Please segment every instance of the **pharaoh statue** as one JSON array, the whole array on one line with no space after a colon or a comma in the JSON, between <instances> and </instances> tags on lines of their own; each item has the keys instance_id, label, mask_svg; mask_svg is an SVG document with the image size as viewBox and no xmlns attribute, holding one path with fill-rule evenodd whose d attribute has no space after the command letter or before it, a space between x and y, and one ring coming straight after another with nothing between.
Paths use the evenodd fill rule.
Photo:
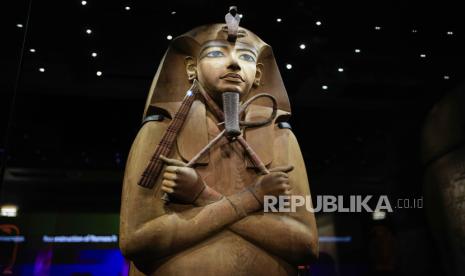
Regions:
<instances>
[{"instance_id":1,"label":"pharaoh statue","mask_svg":"<svg viewBox=\"0 0 465 276\"><path fill-rule=\"evenodd\" d=\"M430 229L435 241L445 275L465 275L465 152L465 85L462 85L448 93L432 107L425 119L422 134L422 157L424 172L424 192L426 217L429 223Z\"/></svg>"},{"instance_id":2,"label":"pharaoh statue","mask_svg":"<svg viewBox=\"0 0 465 276\"><path fill-rule=\"evenodd\" d=\"M297 265L307 264L318 256L318 238L314 215L303 206L296 208L294 212L264 212L265 196L281 196L298 195L310 198L306 169L298 143L287 122L290 116L290 104L271 47L250 31L238 26L240 18L233 6L226 18L226 24L215 24L198 27L174 39L163 57L151 87L144 112L144 122L131 147L125 170L120 221L120 248L125 257L131 261L130 275L297 275Z\"/></svg>"}]
</instances>

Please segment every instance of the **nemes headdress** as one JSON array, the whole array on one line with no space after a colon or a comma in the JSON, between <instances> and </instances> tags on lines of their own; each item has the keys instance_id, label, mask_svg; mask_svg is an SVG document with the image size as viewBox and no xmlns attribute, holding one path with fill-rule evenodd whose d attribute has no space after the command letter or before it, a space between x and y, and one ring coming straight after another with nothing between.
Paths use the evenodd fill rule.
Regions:
<instances>
[{"instance_id":1,"label":"nemes headdress","mask_svg":"<svg viewBox=\"0 0 465 276\"><path fill-rule=\"evenodd\" d=\"M191 97L192 93L197 94L203 91L198 82L189 80L186 70L186 57L197 58L204 44L213 41L221 41L231 43L241 42L255 49L257 53L257 64L261 63L263 67L259 85L253 86L247 95L241 108L240 112L245 112L245 120L240 122L244 129L243 136L241 130L233 131L235 127L229 127L234 120L228 120L232 115L225 116L228 112L223 113L207 95L203 93L207 106L216 112L216 118L220 117L224 122L226 136L230 139L234 139L241 143L249 157L246 166L257 169L263 173L267 173L266 165L270 164L273 156L272 146L273 140L273 126L270 122L277 121L276 117L288 117L291 111L288 97L272 51L271 47L250 31L239 26L240 17L235 7L231 7L230 12L225 16L226 24L219 24L205 25L194 29L174 39L165 54L160 64L151 86L144 111L144 118L159 113L164 113L172 118L170 125L162 140L138 184L144 187L152 187L154 180L161 170L163 164L158 157L162 154L168 155L176 139L179 155L189 164L207 165L209 158L206 154L213 140L219 141L220 136L209 142L206 130L205 111L205 105L195 101L195 97ZM172 128L172 126L183 126L184 133L196 133L196 139L192 140L192 135L184 135L180 128ZM223 107L228 106L225 95L229 93L223 93ZM273 105L270 109L270 98ZM228 134L235 133L234 137Z\"/></svg>"},{"instance_id":2,"label":"nemes headdress","mask_svg":"<svg viewBox=\"0 0 465 276\"><path fill-rule=\"evenodd\" d=\"M165 54L160 64L151 86L144 110L144 117L152 115L158 104L174 102L178 102L182 100L186 92L192 84L187 77L185 64L185 60L187 56L197 57L202 45L209 41L216 40L228 41L228 28L226 24L213 24L198 27L174 39ZM250 31L242 27L238 27L237 34L237 41L250 45L256 49L258 53L257 63L262 63L264 68L259 86L252 88L252 91L248 94L248 98L260 93L265 93L270 94L275 97L278 103L278 109L290 113L291 110L288 97L271 47ZM258 100L255 104L269 105L269 101L263 100Z\"/></svg>"}]
</instances>

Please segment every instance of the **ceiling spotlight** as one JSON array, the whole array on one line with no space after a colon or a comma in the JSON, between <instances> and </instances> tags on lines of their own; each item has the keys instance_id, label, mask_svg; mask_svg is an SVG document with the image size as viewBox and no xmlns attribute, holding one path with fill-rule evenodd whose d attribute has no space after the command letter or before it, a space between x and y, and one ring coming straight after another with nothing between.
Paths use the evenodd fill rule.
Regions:
<instances>
[{"instance_id":1,"label":"ceiling spotlight","mask_svg":"<svg viewBox=\"0 0 465 276\"><path fill-rule=\"evenodd\" d=\"M14 205L2 205L0 209L0 216L9 217L16 217L17 215L17 213L18 207Z\"/></svg>"},{"instance_id":2,"label":"ceiling spotlight","mask_svg":"<svg viewBox=\"0 0 465 276\"><path fill-rule=\"evenodd\" d=\"M87 4L87 1L81 1L81 5L84 6Z\"/></svg>"},{"instance_id":3,"label":"ceiling spotlight","mask_svg":"<svg viewBox=\"0 0 465 276\"><path fill-rule=\"evenodd\" d=\"M91 55L91 56L95 58L96 56L97 58L97 53L96 52L92 52Z\"/></svg>"},{"instance_id":4,"label":"ceiling spotlight","mask_svg":"<svg viewBox=\"0 0 465 276\"><path fill-rule=\"evenodd\" d=\"M325 90L329 89L328 88L328 86L326 85L322 85L322 89Z\"/></svg>"},{"instance_id":5,"label":"ceiling spotlight","mask_svg":"<svg viewBox=\"0 0 465 276\"><path fill-rule=\"evenodd\" d=\"M425 58L426 56L426 54L420 54L421 59L422 58Z\"/></svg>"},{"instance_id":6,"label":"ceiling spotlight","mask_svg":"<svg viewBox=\"0 0 465 276\"><path fill-rule=\"evenodd\" d=\"M102 72L101 71L97 71L96 74L98 76L102 76Z\"/></svg>"},{"instance_id":7,"label":"ceiling spotlight","mask_svg":"<svg viewBox=\"0 0 465 276\"><path fill-rule=\"evenodd\" d=\"M19 28L23 28L23 24L18 23L16 26Z\"/></svg>"},{"instance_id":8,"label":"ceiling spotlight","mask_svg":"<svg viewBox=\"0 0 465 276\"><path fill-rule=\"evenodd\" d=\"M172 40L173 36L172 38L172 35L168 35L166 38L169 40Z\"/></svg>"},{"instance_id":9,"label":"ceiling spotlight","mask_svg":"<svg viewBox=\"0 0 465 276\"><path fill-rule=\"evenodd\" d=\"M443 77L445 80L449 80L451 78L447 75L443 75L445 76Z\"/></svg>"},{"instance_id":10,"label":"ceiling spotlight","mask_svg":"<svg viewBox=\"0 0 465 276\"><path fill-rule=\"evenodd\" d=\"M375 30L381 30L381 27L379 26L375 26Z\"/></svg>"},{"instance_id":11,"label":"ceiling spotlight","mask_svg":"<svg viewBox=\"0 0 465 276\"><path fill-rule=\"evenodd\" d=\"M454 34L453 31L449 31L448 30L447 35L453 35Z\"/></svg>"},{"instance_id":12,"label":"ceiling spotlight","mask_svg":"<svg viewBox=\"0 0 465 276\"><path fill-rule=\"evenodd\" d=\"M360 53L362 51L359 49L355 49L355 53Z\"/></svg>"},{"instance_id":13,"label":"ceiling spotlight","mask_svg":"<svg viewBox=\"0 0 465 276\"><path fill-rule=\"evenodd\" d=\"M303 50L306 48L306 45L302 43L303 44L300 44L299 48Z\"/></svg>"},{"instance_id":14,"label":"ceiling spotlight","mask_svg":"<svg viewBox=\"0 0 465 276\"><path fill-rule=\"evenodd\" d=\"M286 64L286 68L289 70L292 69L292 65L290 64Z\"/></svg>"},{"instance_id":15,"label":"ceiling spotlight","mask_svg":"<svg viewBox=\"0 0 465 276\"><path fill-rule=\"evenodd\" d=\"M35 53L37 51L33 48L32 48L28 50L32 53Z\"/></svg>"},{"instance_id":16,"label":"ceiling spotlight","mask_svg":"<svg viewBox=\"0 0 465 276\"><path fill-rule=\"evenodd\" d=\"M342 68L338 68L338 72L343 72L345 70Z\"/></svg>"},{"instance_id":17,"label":"ceiling spotlight","mask_svg":"<svg viewBox=\"0 0 465 276\"><path fill-rule=\"evenodd\" d=\"M239 17L242 18L243 18L243 14L239 14Z\"/></svg>"},{"instance_id":18,"label":"ceiling spotlight","mask_svg":"<svg viewBox=\"0 0 465 276\"><path fill-rule=\"evenodd\" d=\"M86 29L86 33L90 35L91 33L92 35L92 30L90 29Z\"/></svg>"},{"instance_id":19,"label":"ceiling spotlight","mask_svg":"<svg viewBox=\"0 0 465 276\"><path fill-rule=\"evenodd\" d=\"M316 21L315 25L316 24L318 26L319 26L323 23L320 21Z\"/></svg>"},{"instance_id":20,"label":"ceiling spotlight","mask_svg":"<svg viewBox=\"0 0 465 276\"><path fill-rule=\"evenodd\" d=\"M281 18L277 18L276 20L278 23L283 21L282 20Z\"/></svg>"},{"instance_id":21,"label":"ceiling spotlight","mask_svg":"<svg viewBox=\"0 0 465 276\"><path fill-rule=\"evenodd\" d=\"M131 9L130 6L125 6L125 10L129 11Z\"/></svg>"},{"instance_id":22,"label":"ceiling spotlight","mask_svg":"<svg viewBox=\"0 0 465 276\"><path fill-rule=\"evenodd\" d=\"M45 68L42 67L40 68L39 69L40 72L45 72Z\"/></svg>"}]
</instances>

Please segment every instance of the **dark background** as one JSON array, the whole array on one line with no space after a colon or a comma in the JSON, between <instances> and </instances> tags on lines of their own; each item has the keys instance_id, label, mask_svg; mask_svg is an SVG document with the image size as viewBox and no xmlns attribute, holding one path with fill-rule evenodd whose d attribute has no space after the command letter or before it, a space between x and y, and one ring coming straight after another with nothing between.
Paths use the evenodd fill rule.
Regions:
<instances>
[{"instance_id":1,"label":"dark background","mask_svg":"<svg viewBox=\"0 0 465 276\"><path fill-rule=\"evenodd\" d=\"M169 44L168 35L175 37L199 25L223 21L229 5L237 4L244 16L240 24L251 30L272 46L291 101L293 114L290 122L299 141L306 163L313 196L322 195L386 194L393 198L421 198L423 169L420 157L421 128L426 115L435 103L464 81L465 18L462 9L454 2L398 1L236 1L88 1L84 7L80 1L18 1L2 3L0 69L0 160L2 168L1 202L19 205L20 213L46 212L51 213L101 212L118 213L123 171L129 148L140 126L145 99L159 62ZM351 236L351 243L336 244L339 259L321 254L320 267L328 276L332 261L337 263L339 275L360 275L376 270L372 247L378 246L373 229L383 228L384 252L391 252L393 275L440 275L442 270L438 255L422 209L397 209L381 221L373 221L370 214L334 214L331 219L337 236ZM298 47L302 42L307 47L303 50ZM86 28L92 29L92 34L86 34ZM286 64L292 64L292 69L286 69Z\"/></svg>"}]
</instances>

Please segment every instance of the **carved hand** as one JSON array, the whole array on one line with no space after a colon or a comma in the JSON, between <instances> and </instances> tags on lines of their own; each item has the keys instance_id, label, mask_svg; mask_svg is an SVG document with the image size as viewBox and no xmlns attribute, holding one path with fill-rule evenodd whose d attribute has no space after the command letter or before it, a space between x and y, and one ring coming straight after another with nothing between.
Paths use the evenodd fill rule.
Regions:
<instances>
[{"instance_id":1,"label":"carved hand","mask_svg":"<svg viewBox=\"0 0 465 276\"><path fill-rule=\"evenodd\" d=\"M205 189L206 185L201 178L193 168L187 167L185 163L179 160L167 158L164 156L159 156L167 165L164 172L161 189L168 194L179 203L190 204L194 203Z\"/></svg>"},{"instance_id":2,"label":"carved hand","mask_svg":"<svg viewBox=\"0 0 465 276\"><path fill-rule=\"evenodd\" d=\"M288 172L292 171L294 167L291 165L286 166L278 167L270 169L270 173L266 175L260 176L257 182L252 186L249 189L254 195L259 202L263 205L263 199L265 195L277 196L282 195L286 195L290 194L290 188L288 176Z\"/></svg>"}]
</instances>

